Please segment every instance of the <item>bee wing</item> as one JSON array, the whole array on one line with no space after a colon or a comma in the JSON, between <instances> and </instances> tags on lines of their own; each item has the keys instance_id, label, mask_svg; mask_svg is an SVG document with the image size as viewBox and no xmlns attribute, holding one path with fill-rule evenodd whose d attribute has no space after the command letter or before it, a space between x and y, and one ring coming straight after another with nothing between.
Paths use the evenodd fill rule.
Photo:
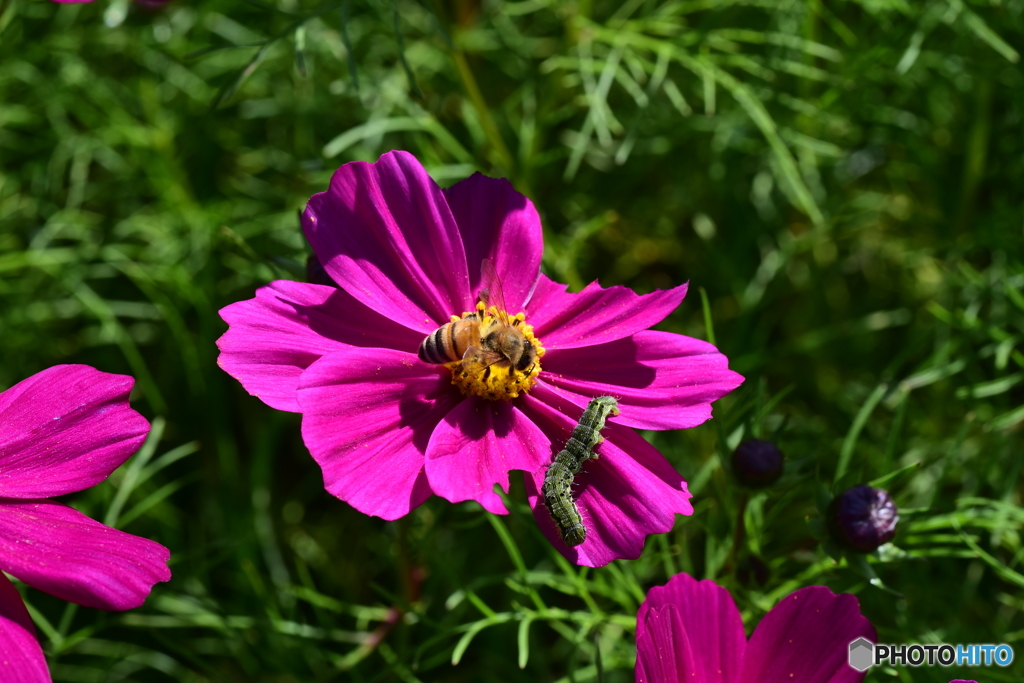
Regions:
<instances>
[{"instance_id":1,"label":"bee wing","mask_svg":"<svg viewBox=\"0 0 1024 683\"><path fill-rule=\"evenodd\" d=\"M463 369L468 372L474 372L482 370L500 361L506 360L501 354L493 351L475 346L470 346L463 355L462 364Z\"/></svg>"},{"instance_id":2,"label":"bee wing","mask_svg":"<svg viewBox=\"0 0 1024 683\"><path fill-rule=\"evenodd\" d=\"M479 295L481 300L488 305L493 305L497 308L499 320L506 325L510 324L501 281L496 269L490 259L484 259L481 264L481 281L484 286Z\"/></svg>"}]
</instances>

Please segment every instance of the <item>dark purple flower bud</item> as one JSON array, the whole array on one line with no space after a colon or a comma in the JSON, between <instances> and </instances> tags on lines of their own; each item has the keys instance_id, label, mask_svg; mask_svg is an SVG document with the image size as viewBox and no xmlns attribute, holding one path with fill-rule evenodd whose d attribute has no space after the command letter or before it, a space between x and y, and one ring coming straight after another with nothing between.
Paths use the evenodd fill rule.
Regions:
<instances>
[{"instance_id":1,"label":"dark purple flower bud","mask_svg":"<svg viewBox=\"0 0 1024 683\"><path fill-rule=\"evenodd\" d=\"M858 485L844 492L835 498L829 506L828 517L829 526L836 540L846 546L862 553L868 553L894 538L899 517L898 510L887 491L866 485Z\"/></svg>"},{"instance_id":2,"label":"dark purple flower bud","mask_svg":"<svg viewBox=\"0 0 1024 683\"><path fill-rule=\"evenodd\" d=\"M751 488L761 488L771 485L783 474L783 454L773 442L757 439L750 439L742 443L737 447L732 456L732 466L736 477L740 483Z\"/></svg>"}]
</instances>

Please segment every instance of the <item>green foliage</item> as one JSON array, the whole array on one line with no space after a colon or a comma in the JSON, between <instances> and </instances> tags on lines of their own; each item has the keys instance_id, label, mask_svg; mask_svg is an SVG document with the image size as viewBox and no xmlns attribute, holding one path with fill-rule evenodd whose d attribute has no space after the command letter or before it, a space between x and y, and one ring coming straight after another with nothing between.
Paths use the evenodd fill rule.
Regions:
<instances>
[{"instance_id":1,"label":"green foliage","mask_svg":"<svg viewBox=\"0 0 1024 683\"><path fill-rule=\"evenodd\" d=\"M0 0L0 387L55 363L81 362L138 378L134 405L155 421L147 446L107 482L68 501L93 516L171 547L174 579L157 587L144 607L121 615L76 608L25 589L56 681L472 681L632 681L634 616L646 590L680 570L730 587L750 627L787 592L815 582L855 593L884 642L1013 643L1024 640L1020 436L1024 418L1024 218L1021 214L1024 2L729 0L365 2L178 0L157 11L118 0L81 5ZM308 252L295 215L341 163L408 148L445 186L478 170L510 179L535 201L546 222L545 271L575 288L593 279L646 291L690 280L691 296L662 328L715 340L748 382L716 406L714 420L690 431L646 435L689 480L696 510L668 535L650 539L641 559L591 570L571 566L539 535L519 485L511 490L509 519L433 499L398 523L364 517L328 495L299 437L297 416L271 410L216 367L217 310L275 278L301 279ZM835 563L816 534L815 503L851 484L881 481L902 509L896 545ZM787 457L787 473L773 488L747 496L728 477L729 450L749 435L777 440ZM948 681L951 670L873 671L867 680ZM1011 669L957 670L955 676L990 681L1021 680L1021 656Z\"/></svg>"}]
</instances>

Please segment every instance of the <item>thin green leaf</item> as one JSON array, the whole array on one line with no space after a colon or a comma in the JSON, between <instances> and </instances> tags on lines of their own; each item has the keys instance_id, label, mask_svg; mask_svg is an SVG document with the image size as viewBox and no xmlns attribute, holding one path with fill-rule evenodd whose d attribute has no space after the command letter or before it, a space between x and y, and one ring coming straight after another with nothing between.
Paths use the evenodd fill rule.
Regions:
<instances>
[{"instance_id":1,"label":"thin green leaf","mask_svg":"<svg viewBox=\"0 0 1024 683\"><path fill-rule=\"evenodd\" d=\"M341 10L341 34L346 53L348 67L353 83L354 89L359 92L359 79L351 40L349 32L349 11L350 3L346 0L343 4Z\"/></svg>"},{"instance_id":2,"label":"thin green leaf","mask_svg":"<svg viewBox=\"0 0 1024 683\"><path fill-rule=\"evenodd\" d=\"M992 429L1001 430L1012 428L1024 421L1024 405L1004 413L996 417L989 423Z\"/></svg>"},{"instance_id":3,"label":"thin green leaf","mask_svg":"<svg viewBox=\"0 0 1024 683\"><path fill-rule=\"evenodd\" d=\"M304 78L307 76L305 57L305 50L306 32L304 24L295 29L295 53L296 67L300 75Z\"/></svg>"},{"instance_id":4,"label":"thin green leaf","mask_svg":"<svg viewBox=\"0 0 1024 683\"><path fill-rule=\"evenodd\" d=\"M108 509L103 521L107 526L116 527L118 519L125 503L137 485L143 470L153 456L162 437L167 422L162 417L157 417L152 421L150 431L143 445L131 460L121 480L120 485Z\"/></svg>"},{"instance_id":5,"label":"thin green leaf","mask_svg":"<svg viewBox=\"0 0 1024 683\"><path fill-rule=\"evenodd\" d=\"M400 61L407 77L410 90L413 95L418 98L422 98L422 93L419 88L416 81L415 76L410 65L407 60L398 5L398 0L393 0L392 4L393 10L393 25Z\"/></svg>"},{"instance_id":6,"label":"thin green leaf","mask_svg":"<svg viewBox=\"0 0 1024 683\"><path fill-rule=\"evenodd\" d=\"M916 462L912 464L890 473L884 475L868 482L869 485L873 487L883 487L896 479L906 474L908 474L918 469L922 463Z\"/></svg>"},{"instance_id":7,"label":"thin green leaf","mask_svg":"<svg viewBox=\"0 0 1024 683\"><path fill-rule=\"evenodd\" d=\"M328 142L324 147L322 152L325 158L335 157L353 145L365 139L392 132L409 131L422 131L428 133L438 140L442 147L460 162L472 163L474 158L441 124L431 117L397 117L372 120L364 124L351 128Z\"/></svg>"},{"instance_id":8,"label":"thin green leaf","mask_svg":"<svg viewBox=\"0 0 1024 683\"><path fill-rule=\"evenodd\" d=\"M230 101L241 86L256 70L265 58L269 51L276 41L270 40L263 44L246 66L239 70L235 78L226 84L215 99L212 107L215 109Z\"/></svg>"},{"instance_id":9,"label":"thin green leaf","mask_svg":"<svg viewBox=\"0 0 1024 683\"><path fill-rule=\"evenodd\" d=\"M959 12L959 20L963 22L965 26L979 38L1011 63L1017 63L1020 58L1019 53L1007 43L976 14L965 6L962 0L949 0L950 6Z\"/></svg>"},{"instance_id":10,"label":"thin green leaf","mask_svg":"<svg viewBox=\"0 0 1024 683\"><path fill-rule=\"evenodd\" d=\"M453 666L458 665L472 641L481 631L490 626L501 623L505 623L510 619L508 615L499 615L498 617L490 618L478 621L469 626L467 632L461 637L453 651L451 662Z\"/></svg>"},{"instance_id":11,"label":"thin green leaf","mask_svg":"<svg viewBox=\"0 0 1024 683\"><path fill-rule=\"evenodd\" d=\"M701 298L701 302L706 333L708 342L713 345L717 345L713 324L711 310L709 300L706 291L704 287L699 287L699 291Z\"/></svg>"},{"instance_id":12,"label":"thin green leaf","mask_svg":"<svg viewBox=\"0 0 1024 683\"><path fill-rule=\"evenodd\" d=\"M841 479L846 472L859 436L868 419L873 411L885 394L888 388L887 384L880 384L871 393L858 412L843 442L834 476L836 480Z\"/></svg>"},{"instance_id":13,"label":"thin green leaf","mask_svg":"<svg viewBox=\"0 0 1024 683\"><path fill-rule=\"evenodd\" d=\"M525 669L529 658L529 628L533 621L532 615L528 615L522 619L519 625L517 637L518 651L518 665L520 669Z\"/></svg>"}]
</instances>

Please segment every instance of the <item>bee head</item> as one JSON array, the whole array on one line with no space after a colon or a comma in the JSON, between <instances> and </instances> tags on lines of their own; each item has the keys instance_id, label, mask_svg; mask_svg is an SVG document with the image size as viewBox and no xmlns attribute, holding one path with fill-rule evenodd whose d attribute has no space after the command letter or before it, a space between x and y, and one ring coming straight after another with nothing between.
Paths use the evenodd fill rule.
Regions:
<instances>
[{"instance_id":1,"label":"bee head","mask_svg":"<svg viewBox=\"0 0 1024 683\"><path fill-rule=\"evenodd\" d=\"M536 361L537 354L533 344L530 340L524 338L522 341L522 352L520 357L515 365L516 369L520 371L526 371L533 366Z\"/></svg>"}]
</instances>

